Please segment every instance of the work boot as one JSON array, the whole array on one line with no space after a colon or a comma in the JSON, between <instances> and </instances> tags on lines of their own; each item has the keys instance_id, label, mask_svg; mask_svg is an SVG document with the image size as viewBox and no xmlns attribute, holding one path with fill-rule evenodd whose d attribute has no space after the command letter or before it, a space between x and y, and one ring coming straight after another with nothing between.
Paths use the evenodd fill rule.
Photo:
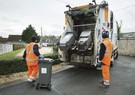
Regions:
<instances>
[{"instance_id":1,"label":"work boot","mask_svg":"<svg viewBox=\"0 0 135 95\"><path fill-rule=\"evenodd\" d=\"M27 81L32 83L34 81L32 79L28 78Z\"/></svg>"},{"instance_id":2,"label":"work boot","mask_svg":"<svg viewBox=\"0 0 135 95\"><path fill-rule=\"evenodd\" d=\"M100 83L99 81L99 87L108 88L109 88L109 85L105 85L104 82L105 81L101 81Z\"/></svg>"},{"instance_id":3,"label":"work boot","mask_svg":"<svg viewBox=\"0 0 135 95\"><path fill-rule=\"evenodd\" d=\"M36 80L36 78L32 76L31 75L28 79L28 81L33 82L37 81Z\"/></svg>"},{"instance_id":4,"label":"work boot","mask_svg":"<svg viewBox=\"0 0 135 95\"><path fill-rule=\"evenodd\" d=\"M102 83L101 84L105 82L102 80L98 83Z\"/></svg>"},{"instance_id":5,"label":"work boot","mask_svg":"<svg viewBox=\"0 0 135 95\"><path fill-rule=\"evenodd\" d=\"M33 80L32 78L32 82L35 82L36 81L35 77Z\"/></svg>"},{"instance_id":6,"label":"work boot","mask_svg":"<svg viewBox=\"0 0 135 95\"><path fill-rule=\"evenodd\" d=\"M28 78L27 81L31 83L33 83L37 80L33 79Z\"/></svg>"}]
</instances>

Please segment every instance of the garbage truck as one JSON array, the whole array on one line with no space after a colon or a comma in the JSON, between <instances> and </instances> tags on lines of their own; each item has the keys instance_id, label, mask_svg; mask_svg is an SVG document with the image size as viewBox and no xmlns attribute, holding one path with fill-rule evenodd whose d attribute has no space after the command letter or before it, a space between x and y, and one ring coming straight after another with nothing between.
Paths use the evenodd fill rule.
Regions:
<instances>
[{"instance_id":1,"label":"garbage truck","mask_svg":"<svg viewBox=\"0 0 135 95\"><path fill-rule=\"evenodd\" d=\"M65 14L65 21L64 32L61 36L60 40L58 44L59 50L59 57L62 61L70 63L68 64L79 65L83 65L81 66L88 65L93 65L97 64L98 60L99 51L101 42L102 42L102 32L104 31L108 31L109 33L109 39L112 41L113 45L113 51L111 63L112 67L115 59L118 57L118 51L117 32L118 29L117 24L113 13L114 12L110 10L108 4L105 0L100 3L101 4L96 4L96 2L90 3L89 4L75 7L72 8L70 5L65 6L68 7L68 10L64 12Z\"/></svg>"}]
</instances>

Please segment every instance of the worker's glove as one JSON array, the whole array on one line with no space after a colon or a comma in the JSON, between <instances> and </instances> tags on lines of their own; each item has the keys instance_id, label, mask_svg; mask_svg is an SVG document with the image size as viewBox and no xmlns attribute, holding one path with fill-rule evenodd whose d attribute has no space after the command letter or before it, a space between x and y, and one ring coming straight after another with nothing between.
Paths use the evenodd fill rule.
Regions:
<instances>
[{"instance_id":1,"label":"worker's glove","mask_svg":"<svg viewBox=\"0 0 135 95\"><path fill-rule=\"evenodd\" d=\"M99 61L96 66L97 67L101 67L102 63Z\"/></svg>"},{"instance_id":2,"label":"worker's glove","mask_svg":"<svg viewBox=\"0 0 135 95\"><path fill-rule=\"evenodd\" d=\"M22 63L26 62L26 59L24 57L22 60Z\"/></svg>"},{"instance_id":3,"label":"worker's glove","mask_svg":"<svg viewBox=\"0 0 135 95\"><path fill-rule=\"evenodd\" d=\"M43 55L39 55L39 59L44 59L45 57Z\"/></svg>"}]
</instances>

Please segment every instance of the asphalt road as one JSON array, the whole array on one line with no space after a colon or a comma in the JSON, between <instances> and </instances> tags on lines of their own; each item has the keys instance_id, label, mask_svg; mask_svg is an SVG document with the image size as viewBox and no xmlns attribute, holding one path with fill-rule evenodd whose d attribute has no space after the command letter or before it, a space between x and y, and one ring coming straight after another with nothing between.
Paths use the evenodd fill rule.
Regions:
<instances>
[{"instance_id":1,"label":"asphalt road","mask_svg":"<svg viewBox=\"0 0 135 95\"><path fill-rule=\"evenodd\" d=\"M50 92L48 89L42 88L38 90L37 91L34 87L30 87L30 85L26 82L22 82L15 85L10 86L3 88L0 89L0 95L135 95L135 57L131 57L121 56L115 61L115 64L113 68L112 67L110 71L111 75L111 79L110 88L106 89L104 88L100 88L98 84L99 80L101 80L102 79L101 72L93 69L74 67L69 68L60 72L56 73L52 75L52 89Z\"/></svg>"}]
</instances>

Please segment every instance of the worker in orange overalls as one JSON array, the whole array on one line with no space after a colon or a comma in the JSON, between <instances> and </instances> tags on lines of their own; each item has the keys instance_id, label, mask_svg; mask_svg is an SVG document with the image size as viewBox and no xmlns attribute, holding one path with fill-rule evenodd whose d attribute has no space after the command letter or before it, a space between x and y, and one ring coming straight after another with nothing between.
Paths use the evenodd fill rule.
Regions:
<instances>
[{"instance_id":1,"label":"worker in orange overalls","mask_svg":"<svg viewBox=\"0 0 135 95\"><path fill-rule=\"evenodd\" d=\"M39 49L38 45L36 44L37 42L37 37L33 36L30 43L28 44L24 52L23 57L24 58L26 58L26 62L28 67L28 71L27 76L28 74L28 79L26 79L30 82L34 82L37 75L39 69L38 64L38 56L40 56Z\"/></svg>"},{"instance_id":2,"label":"worker in orange overalls","mask_svg":"<svg viewBox=\"0 0 135 95\"><path fill-rule=\"evenodd\" d=\"M102 34L103 41L102 42L100 45L99 58L99 63L100 61L102 65L101 69L102 67L102 73L103 79L100 83L100 86L108 88L106 87L109 87L110 76L109 69L110 71L110 66L112 54L113 46L110 40L109 39L109 35L108 31L104 31Z\"/></svg>"}]
</instances>

